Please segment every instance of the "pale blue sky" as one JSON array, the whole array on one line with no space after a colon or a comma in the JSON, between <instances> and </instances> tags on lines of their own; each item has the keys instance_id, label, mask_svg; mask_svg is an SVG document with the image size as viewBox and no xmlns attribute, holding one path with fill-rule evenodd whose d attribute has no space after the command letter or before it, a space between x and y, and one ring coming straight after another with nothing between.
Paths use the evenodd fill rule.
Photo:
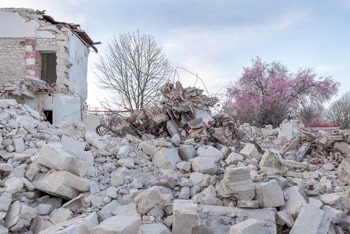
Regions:
<instances>
[{"instance_id":1,"label":"pale blue sky","mask_svg":"<svg viewBox=\"0 0 350 234\"><path fill-rule=\"evenodd\" d=\"M93 40L103 42L97 47L102 55L105 47L112 37L127 32L132 32L138 29L143 33L153 35L172 65L183 67L200 76L208 89L213 94L218 92L223 93L229 84L236 81L242 73L242 67L250 66L252 59L258 56L267 62L278 61L287 66L291 72L295 72L300 68L312 67L319 76L331 76L335 80L341 83L340 91L338 97L350 90L350 0L295 0L291 1L281 0L218 0L214 1L204 0L123 0L49 0L0 0L0 7L23 7L44 10L56 20L80 24ZM99 57L92 51L90 55L89 78L89 96L88 101L91 107L96 106L100 97L94 83L93 64ZM194 85L195 77L179 69L179 77L185 86Z\"/></svg>"}]
</instances>

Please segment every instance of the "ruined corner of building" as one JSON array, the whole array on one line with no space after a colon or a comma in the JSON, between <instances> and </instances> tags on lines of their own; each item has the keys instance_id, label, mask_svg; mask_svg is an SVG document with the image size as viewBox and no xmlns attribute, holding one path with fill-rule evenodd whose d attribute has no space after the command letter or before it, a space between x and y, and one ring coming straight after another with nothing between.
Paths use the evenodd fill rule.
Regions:
<instances>
[{"instance_id":1,"label":"ruined corner of building","mask_svg":"<svg viewBox=\"0 0 350 234\"><path fill-rule=\"evenodd\" d=\"M53 17L46 15L44 11L22 8L0 8L0 98L14 99L20 104L26 104L41 113L45 119L54 124L58 124L64 121L69 122L79 122L85 114L86 109L87 87L87 70L89 53L91 49L97 52L95 44L86 32L82 30L79 24L68 23L56 21Z\"/></svg>"}]
</instances>

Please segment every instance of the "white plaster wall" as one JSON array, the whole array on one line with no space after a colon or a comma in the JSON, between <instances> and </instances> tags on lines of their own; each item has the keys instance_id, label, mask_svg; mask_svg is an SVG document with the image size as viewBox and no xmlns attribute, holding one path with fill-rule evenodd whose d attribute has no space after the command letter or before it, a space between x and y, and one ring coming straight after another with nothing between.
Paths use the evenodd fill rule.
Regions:
<instances>
[{"instance_id":1,"label":"white plaster wall","mask_svg":"<svg viewBox=\"0 0 350 234\"><path fill-rule=\"evenodd\" d=\"M75 91L81 95L83 99L87 99L87 78L88 60L88 56L89 50L74 34L70 32L69 35L69 61L72 65L69 71L69 79L73 86Z\"/></svg>"},{"instance_id":2,"label":"white plaster wall","mask_svg":"<svg viewBox=\"0 0 350 234\"><path fill-rule=\"evenodd\" d=\"M52 110L53 112L53 124L59 124L63 122L63 121L71 123L81 122L82 121L81 116L81 102L79 97L75 96L70 96L62 94L55 94L53 95L45 98L44 107L45 110Z\"/></svg>"},{"instance_id":3,"label":"white plaster wall","mask_svg":"<svg viewBox=\"0 0 350 234\"><path fill-rule=\"evenodd\" d=\"M32 20L25 22L25 21L18 13L14 12L1 12L0 10L0 22L7 22L5 23L1 23L0 26L0 37L9 38L23 38L27 37L32 38L36 37L47 38L53 38L56 37L52 34L46 31L36 31L39 27L39 23L33 20Z\"/></svg>"}]
</instances>

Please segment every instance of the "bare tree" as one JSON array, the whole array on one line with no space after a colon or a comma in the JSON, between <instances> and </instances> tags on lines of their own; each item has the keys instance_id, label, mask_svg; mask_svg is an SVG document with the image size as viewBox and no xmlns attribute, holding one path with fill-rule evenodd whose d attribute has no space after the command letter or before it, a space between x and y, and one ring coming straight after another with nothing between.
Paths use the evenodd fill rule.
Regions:
<instances>
[{"instance_id":1,"label":"bare tree","mask_svg":"<svg viewBox=\"0 0 350 234\"><path fill-rule=\"evenodd\" d=\"M350 125L350 92L347 92L337 100L331 104L328 110L328 117L333 123L338 125L342 128L349 127Z\"/></svg>"},{"instance_id":2,"label":"bare tree","mask_svg":"<svg viewBox=\"0 0 350 234\"><path fill-rule=\"evenodd\" d=\"M120 34L119 38L115 38L107 46L107 53L100 57L99 61L96 65L98 73L98 79L100 87L107 90L112 91L114 100L108 100L107 105L110 109L111 104L114 104L121 108L131 111L149 106L160 97L160 88L167 79L170 73L171 68L166 58L161 49L157 44L152 36L144 34L141 35L138 30L133 33Z\"/></svg>"}]
</instances>

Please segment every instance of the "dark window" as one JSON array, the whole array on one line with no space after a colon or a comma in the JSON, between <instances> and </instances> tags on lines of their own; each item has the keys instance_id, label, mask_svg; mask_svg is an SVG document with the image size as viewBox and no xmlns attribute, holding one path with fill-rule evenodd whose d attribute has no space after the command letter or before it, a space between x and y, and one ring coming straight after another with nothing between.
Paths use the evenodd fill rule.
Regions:
<instances>
[{"instance_id":1,"label":"dark window","mask_svg":"<svg viewBox=\"0 0 350 234\"><path fill-rule=\"evenodd\" d=\"M56 83L57 78L56 69L56 53L50 52L41 52L41 79L45 81L49 84L52 85L50 84Z\"/></svg>"},{"instance_id":2,"label":"dark window","mask_svg":"<svg viewBox=\"0 0 350 234\"><path fill-rule=\"evenodd\" d=\"M44 110L45 120L51 123L52 125L53 121L53 111L51 110Z\"/></svg>"}]
</instances>

